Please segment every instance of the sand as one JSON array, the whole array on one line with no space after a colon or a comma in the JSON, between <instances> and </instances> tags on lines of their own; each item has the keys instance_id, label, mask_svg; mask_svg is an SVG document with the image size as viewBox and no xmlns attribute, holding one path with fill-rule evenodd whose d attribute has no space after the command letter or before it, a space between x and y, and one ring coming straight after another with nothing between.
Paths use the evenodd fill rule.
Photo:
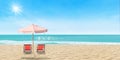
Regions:
<instances>
[{"instance_id":1,"label":"sand","mask_svg":"<svg viewBox=\"0 0 120 60\"><path fill-rule=\"evenodd\" d=\"M51 45L46 45L46 54L41 54L43 55L38 54L37 53L35 58L34 59L32 54L24 54L23 51L23 46L21 45L0 45L0 60L120 60L120 45L62 45L55 44Z\"/></svg>"}]
</instances>

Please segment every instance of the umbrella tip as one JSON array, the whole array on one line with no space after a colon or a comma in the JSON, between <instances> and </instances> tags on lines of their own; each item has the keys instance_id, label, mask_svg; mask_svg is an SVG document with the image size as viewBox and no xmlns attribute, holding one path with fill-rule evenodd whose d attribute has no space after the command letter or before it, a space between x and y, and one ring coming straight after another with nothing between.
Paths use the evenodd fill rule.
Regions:
<instances>
[{"instance_id":1,"label":"umbrella tip","mask_svg":"<svg viewBox=\"0 0 120 60\"><path fill-rule=\"evenodd\" d=\"M31 24L34 26L36 24Z\"/></svg>"}]
</instances>

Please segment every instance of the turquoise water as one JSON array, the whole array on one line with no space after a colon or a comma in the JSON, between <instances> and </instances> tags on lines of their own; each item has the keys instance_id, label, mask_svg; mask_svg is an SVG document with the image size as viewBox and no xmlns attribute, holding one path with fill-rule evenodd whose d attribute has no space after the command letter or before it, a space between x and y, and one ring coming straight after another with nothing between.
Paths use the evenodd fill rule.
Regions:
<instances>
[{"instance_id":1,"label":"turquoise water","mask_svg":"<svg viewBox=\"0 0 120 60\"><path fill-rule=\"evenodd\" d=\"M120 43L120 35L35 35L34 38L36 45L38 43L53 44L75 44L90 43ZM30 35L0 35L0 44L18 44L29 43L33 43L31 42L32 36Z\"/></svg>"}]
</instances>

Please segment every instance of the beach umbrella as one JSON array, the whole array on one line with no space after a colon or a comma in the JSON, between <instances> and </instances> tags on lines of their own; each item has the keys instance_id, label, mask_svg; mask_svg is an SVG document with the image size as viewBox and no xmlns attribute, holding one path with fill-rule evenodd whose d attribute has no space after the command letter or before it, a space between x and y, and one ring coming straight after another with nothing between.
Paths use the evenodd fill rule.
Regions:
<instances>
[{"instance_id":1,"label":"beach umbrella","mask_svg":"<svg viewBox=\"0 0 120 60\"><path fill-rule=\"evenodd\" d=\"M33 52L34 54L34 33L43 33L47 32L47 29L43 27L33 24L29 26L21 29L19 31L23 33L31 33L32 35L32 42ZM34 55L35 57L35 54Z\"/></svg>"}]
</instances>

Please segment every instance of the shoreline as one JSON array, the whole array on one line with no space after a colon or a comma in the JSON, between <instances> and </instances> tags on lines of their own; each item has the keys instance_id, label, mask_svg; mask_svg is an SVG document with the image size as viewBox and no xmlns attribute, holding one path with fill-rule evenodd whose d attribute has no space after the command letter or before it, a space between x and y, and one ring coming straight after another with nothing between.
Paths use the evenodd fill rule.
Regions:
<instances>
[{"instance_id":1,"label":"shoreline","mask_svg":"<svg viewBox=\"0 0 120 60\"><path fill-rule=\"evenodd\" d=\"M37 41L35 41L36 46L38 44L46 44L49 45L56 44L60 45L58 44L63 45L120 45L120 42L62 42L56 41L58 42L54 41L48 42L37 43ZM25 42L21 41L17 42L19 41L16 41L12 42L14 41L10 42L3 42L1 43L0 41L0 45L18 45L29 44L33 44L32 43L30 40L29 43L27 41L27 43L24 41Z\"/></svg>"}]
</instances>

